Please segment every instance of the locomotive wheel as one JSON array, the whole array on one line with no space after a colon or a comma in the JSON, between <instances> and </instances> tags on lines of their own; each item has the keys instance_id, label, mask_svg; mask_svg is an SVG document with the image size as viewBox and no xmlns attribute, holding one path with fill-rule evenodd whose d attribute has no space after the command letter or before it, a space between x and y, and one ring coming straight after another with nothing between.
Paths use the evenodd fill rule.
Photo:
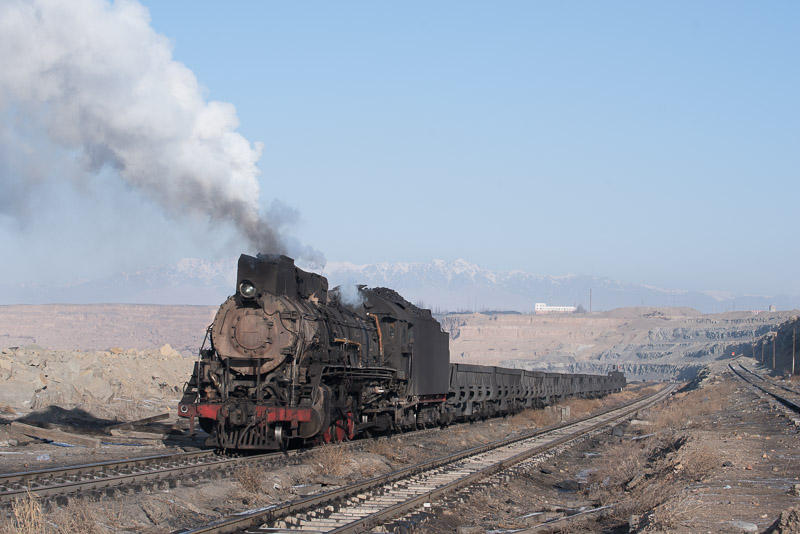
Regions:
<instances>
[{"instance_id":1,"label":"locomotive wheel","mask_svg":"<svg viewBox=\"0 0 800 534\"><path fill-rule=\"evenodd\" d=\"M276 425L273 430L273 435L276 443L277 443L280 450L285 451L287 447L288 443L288 438L284 434L284 430L282 425Z\"/></svg>"}]
</instances>

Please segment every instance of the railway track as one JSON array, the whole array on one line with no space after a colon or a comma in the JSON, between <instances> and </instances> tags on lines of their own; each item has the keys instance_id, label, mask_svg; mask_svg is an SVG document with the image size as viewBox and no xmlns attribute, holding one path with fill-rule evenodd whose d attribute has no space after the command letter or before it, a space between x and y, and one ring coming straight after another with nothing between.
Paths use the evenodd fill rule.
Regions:
<instances>
[{"instance_id":1,"label":"railway track","mask_svg":"<svg viewBox=\"0 0 800 534\"><path fill-rule=\"evenodd\" d=\"M672 384L657 393L576 421L527 433L523 435L482 445L326 492L263 508L236 514L201 527L178 531L183 534L246 532L250 533L303 531L343 533L362 532L386 523L447 493L470 485L534 457L551 451L599 430L663 399L676 389L678 385Z\"/></svg>"},{"instance_id":2,"label":"railway track","mask_svg":"<svg viewBox=\"0 0 800 534\"><path fill-rule=\"evenodd\" d=\"M213 472L223 472L242 462L268 462L280 457L284 453L272 453L239 458L221 456L210 450L178 453L92 463L13 473L0 474L0 505L10 503L16 498L29 492L37 497L50 498L79 493L86 495L104 493L112 493L116 490L133 486L156 485L160 483L175 485L177 479L201 474L205 479Z\"/></svg>"},{"instance_id":3,"label":"railway track","mask_svg":"<svg viewBox=\"0 0 800 534\"><path fill-rule=\"evenodd\" d=\"M194 451L73 465L36 470L0 474L0 507L9 505L17 498L28 493L45 500L74 495L89 496L112 495L116 491L122 491L132 488L163 486L175 487L181 479L197 480L230 475L235 468L244 464L261 466L308 453L314 449L295 449L287 451L235 457L221 455L213 450ZM362 439L336 444L345 447L359 447L369 440ZM435 431L439 429L420 429L406 434L423 434Z\"/></svg>"},{"instance_id":4,"label":"railway track","mask_svg":"<svg viewBox=\"0 0 800 534\"><path fill-rule=\"evenodd\" d=\"M795 414L789 417L792 419L795 425L800 426L800 420L797 416L800 412L800 393L793 389L777 384L773 381L761 376L738 362L739 370L731 362L728 367L738 376L743 380L771 399L776 401Z\"/></svg>"},{"instance_id":5,"label":"railway track","mask_svg":"<svg viewBox=\"0 0 800 534\"><path fill-rule=\"evenodd\" d=\"M739 361L739 366L745 371L759 380L771 385L795 396L800 396L800 390L790 387L786 386L760 374L753 370L746 367Z\"/></svg>"}]
</instances>

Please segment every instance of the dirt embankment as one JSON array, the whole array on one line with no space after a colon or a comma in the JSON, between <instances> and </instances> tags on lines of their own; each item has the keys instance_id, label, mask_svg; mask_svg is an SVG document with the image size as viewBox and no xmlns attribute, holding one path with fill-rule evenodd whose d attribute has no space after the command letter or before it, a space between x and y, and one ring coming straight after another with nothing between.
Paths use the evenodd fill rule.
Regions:
<instances>
[{"instance_id":1,"label":"dirt embankment","mask_svg":"<svg viewBox=\"0 0 800 534\"><path fill-rule=\"evenodd\" d=\"M185 382L191 374L193 360L165 345L157 350L115 350L103 352L58 351L31 347L0 350L0 411L13 416L35 411L39 412L53 409L74 410L96 418L130 420L174 410Z\"/></svg>"},{"instance_id":2,"label":"dirt embankment","mask_svg":"<svg viewBox=\"0 0 800 534\"><path fill-rule=\"evenodd\" d=\"M451 314L441 318L443 326L450 334L451 362L488 364L563 372L605 373L617 366L630 378L644 380L679 378L688 379L709 362L729 356L729 347L749 346L753 339L766 335L797 312L735 312L707 315L685 308L627 308L598 313L558 315L502 314Z\"/></svg>"}]
</instances>

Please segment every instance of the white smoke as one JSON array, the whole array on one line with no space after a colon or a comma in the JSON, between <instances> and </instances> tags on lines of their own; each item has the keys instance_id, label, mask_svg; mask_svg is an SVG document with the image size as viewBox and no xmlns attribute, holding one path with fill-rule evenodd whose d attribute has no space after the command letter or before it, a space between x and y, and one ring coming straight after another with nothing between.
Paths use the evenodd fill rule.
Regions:
<instances>
[{"instance_id":1,"label":"white smoke","mask_svg":"<svg viewBox=\"0 0 800 534\"><path fill-rule=\"evenodd\" d=\"M359 285L355 284L345 284L336 287L331 290L337 293L342 303L351 307L360 307L364 302L363 294L361 293Z\"/></svg>"},{"instance_id":2,"label":"white smoke","mask_svg":"<svg viewBox=\"0 0 800 534\"><path fill-rule=\"evenodd\" d=\"M288 222L281 217L282 209L273 209L266 216L259 213L258 161L263 147L258 143L251 143L236 131L239 122L232 104L205 100L195 75L184 65L173 59L169 41L150 26L149 12L136 1L124 0L111 3L104 0L1 0L0 5L0 110L4 129L14 131L23 121L26 128L40 128L51 142L79 155L85 168L92 173L111 167L124 181L174 215L199 215L219 224L230 221L257 252L286 253L287 244L279 234L280 226ZM34 178L5 171L0 176L6 198L28 192L26 180ZM292 252L313 262L322 260L315 251L291 245Z\"/></svg>"}]
</instances>

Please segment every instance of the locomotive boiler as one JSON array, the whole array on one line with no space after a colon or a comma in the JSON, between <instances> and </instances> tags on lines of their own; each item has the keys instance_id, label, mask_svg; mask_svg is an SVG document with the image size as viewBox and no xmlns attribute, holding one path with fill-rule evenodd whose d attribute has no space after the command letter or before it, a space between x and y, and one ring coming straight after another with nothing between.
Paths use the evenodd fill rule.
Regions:
<instances>
[{"instance_id":1,"label":"locomotive boiler","mask_svg":"<svg viewBox=\"0 0 800 534\"><path fill-rule=\"evenodd\" d=\"M367 431L386 432L512 413L572 395L597 396L621 389L626 384L623 374L614 371L608 375L569 375L449 363L449 337L428 310L413 305L391 289L358 287L351 296L336 288L329 290L326 278L297 268L291 258L276 255L240 256L235 293L221 305L210 328L177 410L211 435L211 444L224 449L280 449L292 443L342 441Z\"/></svg>"}]
</instances>

